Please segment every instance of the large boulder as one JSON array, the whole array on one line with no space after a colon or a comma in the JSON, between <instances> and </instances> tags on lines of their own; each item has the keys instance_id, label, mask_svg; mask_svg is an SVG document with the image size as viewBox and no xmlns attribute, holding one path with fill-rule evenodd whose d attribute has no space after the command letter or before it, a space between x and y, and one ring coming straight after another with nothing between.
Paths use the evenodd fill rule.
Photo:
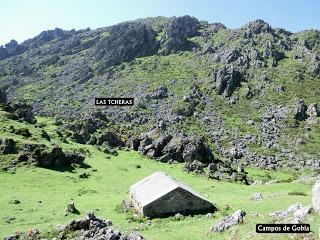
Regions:
<instances>
[{"instance_id":1,"label":"large boulder","mask_svg":"<svg viewBox=\"0 0 320 240\"><path fill-rule=\"evenodd\" d=\"M75 152L65 152L58 146L54 146L51 150L47 149L46 145L42 144L32 144L26 143L28 144L24 144L23 149L26 154L26 155L30 155L31 159L35 162L35 164L41 167L51 168L62 167L68 167L72 165L73 164L83 164L84 160L85 160L85 156Z\"/></svg>"},{"instance_id":2,"label":"large boulder","mask_svg":"<svg viewBox=\"0 0 320 240\"><path fill-rule=\"evenodd\" d=\"M320 113L317 103L313 103L309 105L307 111L307 115L312 118L317 117L319 117L320 115Z\"/></svg>"},{"instance_id":3,"label":"large boulder","mask_svg":"<svg viewBox=\"0 0 320 240\"><path fill-rule=\"evenodd\" d=\"M162 85L162 86L159 87L150 94L146 95L146 98L155 99L160 99L168 97L168 91L167 87Z\"/></svg>"},{"instance_id":4,"label":"large boulder","mask_svg":"<svg viewBox=\"0 0 320 240\"><path fill-rule=\"evenodd\" d=\"M131 136L126 142L126 147L130 148L137 151L140 145L141 138L140 140L138 136Z\"/></svg>"},{"instance_id":5,"label":"large boulder","mask_svg":"<svg viewBox=\"0 0 320 240\"><path fill-rule=\"evenodd\" d=\"M279 210L274 212L269 215L274 218L275 223L289 223L294 224L307 223L307 219L309 215L312 211L312 207L310 206L304 206L300 203L297 203L290 206L285 210Z\"/></svg>"},{"instance_id":6,"label":"large boulder","mask_svg":"<svg viewBox=\"0 0 320 240\"><path fill-rule=\"evenodd\" d=\"M205 172L206 164L203 163L197 160L192 161L194 162L185 162L183 166L183 170L188 172L192 172L200 174L203 174Z\"/></svg>"},{"instance_id":7,"label":"large boulder","mask_svg":"<svg viewBox=\"0 0 320 240\"><path fill-rule=\"evenodd\" d=\"M221 63L226 64L235 64L239 66L249 67L250 60L257 60L259 57L258 53L249 55L243 52L240 48L230 47L224 47L220 49L214 54L214 60Z\"/></svg>"},{"instance_id":8,"label":"large boulder","mask_svg":"<svg viewBox=\"0 0 320 240\"><path fill-rule=\"evenodd\" d=\"M300 121L304 120L308 118L307 111L308 108L304 101L301 99L295 99L293 105L293 111L292 109L293 118L299 121Z\"/></svg>"},{"instance_id":9,"label":"large boulder","mask_svg":"<svg viewBox=\"0 0 320 240\"><path fill-rule=\"evenodd\" d=\"M157 138L153 143L155 151L154 156L155 157L160 157L162 155L162 151L167 144L169 143L172 138L172 135L168 134L169 135L162 135Z\"/></svg>"},{"instance_id":10,"label":"large boulder","mask_svg":"<svg viewBox=\"0 0 320 240\"><path fill-rule=\"evenodd\" d=\"M214 73L214 77L213 82L214 82L214 86L218 95L222 94L227 97L231 96L236 87L240 84L242 78L242 74L237 70L233 67L229 67L223 67L218 70Z\"/></svg>"},{"instance_id":11,"label":"large boulder","mask_svg":"<svg viewBox=\"0 0 320 240\"><path fill-rule=\"evenodd\" d=\"M25 121L31 124L37 123L33 112L33 107L23 102L18 102L16 103L12 103L7 105L6 108L7 111L13 113L17 118Z\"/></svg>"},{"instance_id":12,"label":"large boulder","mask_svg":"<svg viewBox=\"0 0 320 240\"><path fill-rule=\"evenodd\" d=\"M206 145L203 138L201 137L194 136L187 139L182 154L183 160L186 162L191 162L194 160L199 160L200 162L204 162L209 163L213 161L214 157L211 151L207 145L206 147Z\"/></svg>"},{"instance_id":13,"label":"large boulder","mask_svg":"<svg viewBox=\"0 0 320 240\"><path fill-rule=\"evenodd\" d=\"M80 235L80 239L91 240L99 239L112 240L143 240L144 238L137 233L133 232L127 234L123 234L112 226L112 221L96 217L93 212L89 212L83 219L73 220L63 227L61 235L65 236L66 233L78 231Z\"/></svg>"},{"instance_id":14,"label":"large boulder","mask_svg":"<svg viewBox=\"0 0 320 240\"><path fill-rule=\"evenodd\" d=\"M224 218L216 223L211 229L211 231L217 232L221 232L224 231L230 227L238 224L243 223L243 219L246 214L244 211L240 210L237 211L231 215Z\"/></svg>"},{"instance_id":15,"label":"large boulder","mask_svg":"<svg viewBox=\"0 0 320 240\"><path fill-rule=\"evenodd\" d=\"M162 152L167 157L164 159L172 159L181 162L191 162L195 160L205 163L209 163L213 161L214 157L209 147L205 143L203 137L194 136L190 137L182 136L177 136L172 138L170 142L165 146Z\"/></svg>"},{"instance_id":16,"label":"large boulder","mask_svg":"<svg viewBox=\"0 0 320 240\"><path fill-rule=\"evenodd\" d=\"M85 144L89 141L91 136L90 135L88 132L81 130L82 131L78 132L77 131L72 133L71 138L76 142L81 144Z\"/></svg>"},{"instance_id":17,"label":"large boulder","mask_svg":"<svg viewBox=\"0 0 320 240\"><path fill-rule=\"evenodd\" d=\"M176 136L171 139L171 141L164 147L163 152L163 153L166 157L162 160L168 160L172 159L181 162L183 162L183 158L182 154L183 150L183 141L184 143L183 137L179 136Z\"/></svg>"},{"instance_id":18,"label":"large boulder","mask_svg":"<svg viewBox=\"0 0 320 240\"><path fill-rule=\"evenodd\" d=\"M111 147L116 147L123 146L125 145L123 141L121 140L119 135L114 132L110 131L105 131L107 132L104 132L97 137L97 144L99 145L103 145L101 144L106 143Z\"/></svg>"}]
</instances>

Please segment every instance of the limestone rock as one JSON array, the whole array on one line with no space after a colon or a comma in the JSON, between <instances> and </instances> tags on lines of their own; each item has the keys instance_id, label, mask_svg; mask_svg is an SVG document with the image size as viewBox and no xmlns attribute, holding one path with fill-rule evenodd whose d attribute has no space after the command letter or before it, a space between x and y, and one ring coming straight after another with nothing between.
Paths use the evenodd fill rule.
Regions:
<instances>
[{"instance_id":1,"label":"limestone rock","mask_svg":"<svg viewBox=\"0 0 320 240\"><path fill-rule=\"evenodd\" d=\"M307 114L308 116L313 118L315 117L319 117L320 115L320 113L317 103L313 103L309 105L307 110Z\"/></svg>"},{"instance_id":2,"label":"limestone rock","mask_svg":"<svg viewBox=\"0 0 320 240\"><path fill-rule=\"evenodd\" d=\"M239 71L238 71L232 67L224 67L220 69L214 74L214 85L216 89L217 94L220 95L222 94L227 97L231 96L236 87L240 84L241 79L241 75Z\"/></svg>"},{"instance_id":3,"label":"limestone rock","mask_svg":"<svg viewBox=\"0 0 320 240\"><path fill-rule=\"evenodd\" d=\"M293 118L299 121L301 121L307 119L308 115L307 114L307 106L303 100L299 99L295 99L293 109Z\"/></svg>"},{"instance_id":4,"label":"limestone rock","mask_svg":"<svg viewBox=\"0 0 320 240\"><path fill-rule=\"evenodd\" d=\"M240 210L237 211L231 215L224 218L216 223L211 229L211 231L217 232L221 232L224 231L230 227L235 225L243 223L243 219L246 214L244 211Z\"/></svg>"},{"instance_id":5,"label":"limestone rock","mask_svg":"<svg viewBox=\"0 0 320 240\"><path fill-rule=\"evenodd\" d=\"M263 198L261 193L255 193L250 196L250 200L255 201L261 201Z\"/></svg>"}]
</instances>

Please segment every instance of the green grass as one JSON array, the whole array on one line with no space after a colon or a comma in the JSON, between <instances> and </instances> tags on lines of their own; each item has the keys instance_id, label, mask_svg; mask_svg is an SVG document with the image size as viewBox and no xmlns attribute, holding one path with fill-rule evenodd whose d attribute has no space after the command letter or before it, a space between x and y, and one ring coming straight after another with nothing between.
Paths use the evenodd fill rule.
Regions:
<instances>
[{"instance_id":1,"label":"green grass","mask_svg":"<svg viewBox=\"0 0 320 240\"><path fill-rule=\"evenodd\" d=\"M236 239L242 239L255 230L255 224L259 222L272 223L269 213L276 210L285 209L290 205L299 202L310 205L310 195L288 195L294 192L302 192L307 193L311 191L311 185L304 185L296 183L288 183L288 180L296 178L294 173L287 171L274 172L251 168L245 169L253 180L260 179L265 181L276 179L282 183L257 186L248 186L239 184L210 180L205 177L183 172L180 164L171 165L150 160L134 152L120 151L118 156L107 159L106 155L92 146L86 146L73 143L65 144L57 137L52 118L37 117L37 126L42 126L52 137L52 143L57 144L66 149L89 150L86 161L92 168L86 169L79 168L71 172L56 171L42 168L18 168L15 173L0 172L0 187L1 191L0 200L0 238L18 230L25 231L33 227L39 228L43 232L53 228L58 224L66 224L69 220L83 216L89 210L94 210L97 216L111 219L116 227L124 231L128 230L139 230L142 235L149 239L227 239L232 236ZM119 205L122 200L127 200L130 185L154 172L159 170L163 171L190 186L215 203L219 210L212 219L201 215L186 218L180 221L170 218L152 220L151 225L141 225L145 220L134 217L130 214L119 211ZM5 113L1 112L1 119L0 133L1 137L10 137L16 140L20 145L27 141L40 142L48 145L52 144L39 137L42 129L26 123L14 121L6 118ZM210 227L221 218L241 208L248 213L244 224L232 228L224 233L209 234ZM17 128L27 127L33 136L33 141L7 131L3 131L11 125ZM64 217L64 212L67 204L72 198L81 214ZM259 202L249 201L250 195L255 192L261 192L265 200ZM315 231L319 218L311 215L310 221ZM15 205L7 203L12 199L19 199L22 203ZM88 173L90 177L83 179L78 176L83 173ZM5 222L11 217L16 218L10 223ZM224 210L225 205L229 205L231 210ZM259 213L258 217L252 217L254 213ZM14 158L14 154L7 157ZM135 168L138 164L142 168ZM269 235L264 237L273 238Z\"/></svg>"},{"instance_id":2,"label":"green grass","mask_svg":"<svg viewBox=\"0 0 320 240\"><path fill-rule=\"evenodd\" d=\"M134 152L121 151L118 156L106 160L106 155L92 147L86 145L91 154L86 161L95 171L91 171L88 179L80 179L78 175L89 170L87 169L78 169L73 172L62 172L39 168L19 168L14 175L0 171L0 218L2 222L0 226L1 237L19 230L26 230L32 227L36 227L42 230L50 229L60 223L65 223L71 219L81 217L76 215L64 217L64 211L68 202L73 199L82 216L89 210L94 210L97 216L108 218L112 220L115 226L123 230L139 229L141 223L127 220L128 214L117 211L117 205L123 200L128 199L128 190L130 185L156 171L161 170L190 186L215 203L220 210L213 219L202 216L187 217L181 221L177 221L173 218L151 220L152 224L141 230L141 234L150 239L227 239L234 230L238 239L242 239L250 232L255 232L255 223L260 222L271 223L271 218L267 215L273 211L286 208L290 205L299 202L308 205L312 202L309 196L297 195L287 196L291 192L311 192L311 186L294 183L284 183L256 186L251 186L210 180L205 177L186 173L181 171L181 164L170 165L149 160ZM212 225L226 214L232 213L238 209L246 210L247 215L244 225L237 226L221 234L208 235L208 230ZM248 199L253 192L260 192L265 198L262 202L253 202ZM273 179L281 179L291 178L290 174L280 174L273 174ZM319 218L311 216L312 229L316 230L315 224L319 222ZM19 199L22 204L12 205L7 203L12 199ZM10 224L5 223L3 219L7 217L13 217L17 218ZM250 174L257 177L259 170L250 170ZM226 203L232 208L227 211L222 211ZM251 216L255 213L259 213L258 218ZM139 169L134 166L141 165Z\"/></svg>"}]
</instances>

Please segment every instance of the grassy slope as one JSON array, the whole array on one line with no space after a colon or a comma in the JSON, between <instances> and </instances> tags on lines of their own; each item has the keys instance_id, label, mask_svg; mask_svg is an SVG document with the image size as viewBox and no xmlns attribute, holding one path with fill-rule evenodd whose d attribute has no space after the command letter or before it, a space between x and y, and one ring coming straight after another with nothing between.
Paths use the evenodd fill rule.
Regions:
<instances>
[{"instance_id":1,"label":"grassy slope","mask_svg":"<svg viewBox=\"0 0 320 240\"><path fill-rule=\"evenodd\" d=\"M87 158L86 162L91 165L92 169L77 169L73 172L62 172L39 168L19 168L15 174L0 172L0 238L17 230L26 230L32 227L36 227L42 230L53 228L59 223L65 224L69 220L80 216L73 215L65 217L64 212L67 203L72 199L83 216L88 210L94 210L97 216L110 218L116 226L123 230L139 229L141 223L134 221L129 223L127 214L118 212L115 207L123 200L127 199L129 186L144 177L156 171L161 170L190 186L214 202L220 210L213 218L207 218L203 216L188 217L182 221L178 221L173 218L151 220L152 224L141 230L141 234L150 240L155 239L243 239L250 233L255 231L255 224L259 222L268 223L272 221L268 214L273 211L287 208L291 204L298 202L308 205L311 201L311 186L294 183L284 183L256 186L247 186L239 184L213 181L201 176L186 173L181 171L181 165L172 165L155 162L145 158L134 152L128 152L122 151L118 156L107 159L106 155L91 146L85 146L72 143L66 145L56 138L52 140L66 148L87 148L91 154ZM236 226L222 234L208 234L208 230L211 226L225 215L232 213L238 209L246 210L247 215L244 225ZM262 178L269 174L275 179L285 180L293 177L291 173L270 172L253 169L248 169L250 175L254 178ZM3 132L3 127L11 124L18 128L25 124L7 120L7 122L0 121L0 136L12 137L19 140L15 135ZM248 199L253 192L261 192L265 199L261 202L253 202ZM318 232L319 217L312 216L309 220L313 231ZM286 236L275 235L259 236L254 239L287 239ZM53 133L54 128L50 122L43 118L39 122L47 122L45 129L55 137ZM289 196L288 193L294 191L305 192L308 196ZM77 176L83 172L90 172L91 176L87 179L81 179ZM8 204L9 199L18 198L22 204L14 205ZM14 217L17 219L9 224L3 220L8 217ZM35 129L31 124L27 126L36 136L39 129ZM227 204L232 208L227 211L222 209ZM259 213L258 217L251 216L255 213ZM135 168L138 163L142 168ZM20 138L20 142L25 140Z\"/></svg>"}]
</instances>

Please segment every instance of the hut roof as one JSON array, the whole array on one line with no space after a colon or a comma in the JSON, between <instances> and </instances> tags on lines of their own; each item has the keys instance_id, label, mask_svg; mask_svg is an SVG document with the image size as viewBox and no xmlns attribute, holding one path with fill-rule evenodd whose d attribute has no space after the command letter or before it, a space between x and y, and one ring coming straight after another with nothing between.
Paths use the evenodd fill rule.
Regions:
<instances>
[{"instance_id":1,"label":"hut roof","mask_svg":"<svg viewBox=\"0 0 320 240\"><path fill-rule=\"evenodd\" d=\"M145 206L161 197L174 190L178 188L181 188L204 200L209 202L209 201L193 190L189 187L178 181L174 179L162 172L156 172L149 176L136 183L130 187L130 192L131 196L135 198L136 201L138 201L140 206Z\"/></svg>"}]
</instances>

